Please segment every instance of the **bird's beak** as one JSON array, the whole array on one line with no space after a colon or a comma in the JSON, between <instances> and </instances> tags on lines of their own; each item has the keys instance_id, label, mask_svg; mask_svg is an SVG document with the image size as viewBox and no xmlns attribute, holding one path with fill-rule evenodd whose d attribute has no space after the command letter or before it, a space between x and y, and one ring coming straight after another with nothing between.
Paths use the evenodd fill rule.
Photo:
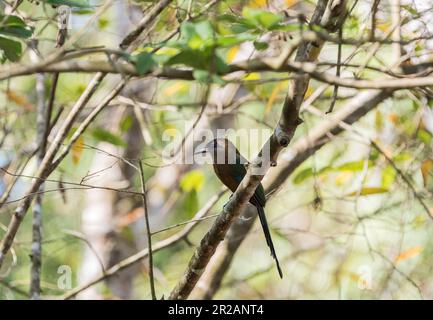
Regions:
<instances>
[{"instance_id":1,"label":"bird's beak","mask_svg":"<svg viewBox=\"0 0 433 320\"><path fill-rule=\"evenodd\" d=\"M194 153L194 155L199 154L203 155L207 153L207 149L205 148L200 148L202 149L197 149Z\"/></svg>"}]
</instances>

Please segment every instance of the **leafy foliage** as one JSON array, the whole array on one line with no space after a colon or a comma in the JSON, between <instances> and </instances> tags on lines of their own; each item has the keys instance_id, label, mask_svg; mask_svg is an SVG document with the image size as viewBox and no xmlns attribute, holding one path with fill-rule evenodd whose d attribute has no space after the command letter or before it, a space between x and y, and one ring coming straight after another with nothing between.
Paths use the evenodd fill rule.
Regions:
<instances>
[{"instance_id":1,"label":"leafy foliage","mask_svg":"<svg viewBox=\"0 0 433 320\"><path fill-rule=\"evenodd\" d=\"M8 60L13 62L18 61L21 56L22 50L21 43L13 38L25 39L30 38L33 32L33 28L28 26L20 17L12 15L8 15L8 16L0 14L0 62L3 63Z\"/></svg>"}]
</instances>

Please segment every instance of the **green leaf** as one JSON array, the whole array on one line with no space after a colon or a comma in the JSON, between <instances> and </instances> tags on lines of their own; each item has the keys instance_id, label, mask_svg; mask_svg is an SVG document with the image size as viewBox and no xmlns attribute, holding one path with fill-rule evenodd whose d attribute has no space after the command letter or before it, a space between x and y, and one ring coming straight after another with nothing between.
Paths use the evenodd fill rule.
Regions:
<instances>
[{"instance_id":1,"label":"green leaf","mask_svg":"<svg viewBox=\"0 0 433 320\"><path fill-rule=\"evenodd\" d=\"M68 6L72 8L91 8L91 6L89 4L88 0L44 0L45 3L58 6L64 5Z\"/></svg>"},{"instance_id":2,"label":"green leaf","mask_svg":"<svg viewBox=\"0 0 433 320\"><path fill-rule=\"evenodd\" d=\"M131 127L133 123L133 117L129 115L128 115L124 118L123 118L120 124L120 129L122 133L124 133L128 131Z\"/></svg>"},{"instance_id":3,"label":"green leaf","mask_svg":"<svg viewBox=\"0 0 433 320\"><path fill-rule=\"evenodd\" d=\"M402 5L401 7L411 14L412 15L416 17L420 16L419 15L419 14L415 8L413 6L409 5Z\"/></svg>"},{"instance_id":4,"label":"green leaf","mask_svg":"<svg viewBox=\"0 0 433 320\"><path fill-rule=\"evenodd\" d=\"M234 15L228 14L220 14L222 15L218 15L217 18L218 21L234 23L238 23L242 21L242 18L239 17Z\"/></svg>"},{"instance_id":5,"label":"green leaf","mask_svg":"<svg viewBox=\"0 0 433 320\"><path fill-rule=\"evenodd\" d=\"M394 168L390 165L388 165L382 172L382 187L385 189L389 189L395 180L396 176L396 172Z\"/></svg>"},{"instance_id":6,"label":"green leaf","mask_svg":"<svg viewBox=\"0 0 433 320\"><path fill-rule=\"evenodd\" d=\"M92 135L96 140L110 143L114 145L119 146L125 147L127 145L126 144L122 138L102 128L96 128L92 131Z\"/></svg>"},{"instance_id":7,"label":"green leaf","mask_svg":"<svg viewBox=\"0 0 433 320\"><path fill-rule=\"evenodd\" d=\"M206 84L209 83L215 83L220 85L224 85L226 82L219 76L215 74L212 74L205 70L204 70L197 69L193 70L193 76L198 82Z\"/></svg>"},{"instance_id":8,"label":"green leaf","mask_svg":"<svg viewBox=\"0 0 433 320\"><path fill-rule=\"evenodd\" d=\"M232 24L231 28L234 33L236 34L240 34L248 31L252 31L258 28L254 25L252 25L245 23L234 23L236 24Z\"/></svg>"},{"instance_id":9,"label":"green leaf","mask_svg":"<svg viewBox=\"0 0 433 320\"><path fill-rule=\"evenodd\" d=\"M348 162L341 165L337 167L332 168L332 171L361 171L364 169L365 165L365 160L360 160L358 161ZM368 161L368 167L374 166L372 161Z\"/></svg>"},{"instance_id":10,"label":"green leaf","mask_svg":"<svg viewBox=\"0 0 433 320\"><path fill-rule=\"evenodd\" d=\"M301 183L305 180L313 175L313 170L311 167L302 170L294 177L293 182L295 184L299 184Z\"/></svg>"},{"instance_id":11,"label":"green leaf","mask_svg":"<svg viewBox=\"0 0 433 320\"><path fill-rule=\"evenodd\" d=\"M212 24L209 21L205 20L206 21L199 22L194 25L195 27L196 33L203 39L207 39L212 38L216 35L215 34Z\"/></svg>"},{"instance_id":12,"label":"green leaf","mask_svg":"<svg viewBox=\"0 0 433 320\"><path fill-rule=\"evenodd\" d=\"M209 21L204 21L196 23L186 22L181 25L181 35L180 39L170 43L175 46L182 47L185 49L190 48L188 49L198 50L202 51L211 48L215 46L215 32L212 25Z\"/></svg>"},{"instance_id":13,"label":"green leaf","mask_svg":"<svg viewBox=\"0 0 433 320\"><path fill-rule=\"evenodd\" d=\"M156 65L156 63L153 58L153 54L149 53L141 53L137 55L132 57L132 60L135 62L137 71L140 75L144 75Z\"/></svg>"},{"instance_id":14,"label":"green leaf","mask_svg":"<svg viewBox=\"0 0 433 320\"><path fill-rule=\"evenodd\" d=\"M417 133L417 138L423 142L423 143L427 145L431 145L432 137L432 135L427 131L423 129L420 129Z\"/></svg>"},{"instance_id":15,"label":"green leaf","mask_svg":"<svg viewBox=\"0 0 433 320\"><path fill-rule=\"evenodd\" d=\"M315 174L320 175L324 174L328 172L336 172L347 171L354 172L363 170L365 165L365 160L360 160L358 161L348 162L336 167L327 166L315 171L311 167L305 169L301 171L294 177L293 182L295 184L299 184L301 183ZM375 164L369 160L368 163L369 168Z\"/></svg>"},{"instance_id":16,"label":"green leaf","mask_svg":"<svg viewBox=\"0 0 433 320\"><path fill-rule=\"evenodd\" d=\"M33 32L33 28L27 26L25 22L20 18L16 16L11 15L7 16L0 14L0 34L21 38L29 38Z\"/></svg>"},{"instance_id":17,"label":"green leaf","mask_svg":"<svg viewBox=\"0 0 433 320\"><path fill-rule=\"evenodd\" d=\"M2 63L7 60L13 61L18 61L21 55L21 44L20 42L9 39L8 38L0 37L0 60Z\"/></svg>"},{"instance_id":18,"label":"green leaf","mask_svg":"<svg viewBox=\"0 0 433 320\"><path fill-rule=\"evenodd\" d=\"M244 7L243 11L242 12L242 16L252 25L260 25L266 29L270 29L275 26L279 24L282 20L282 16L266 11L257 9L247 8L249 7Z\"/></svg>"},{"instance_id":19,"label":"green leaf","mask_svg":"<svg viewBox=\"0 0 433 320\"><path fill-rule=\"evenodd\" d=\"M400 153L393 157L393 160L396 162L403 162L408 161L413 159L413 155L409 152L402 151Z\"/></svg>"},{"instance_id":20,"label":"green leaf","mask_svg":"<svg viewBox=\"0 0 433 320\"><path fill-rule=\"evenodd\" d=\"M246 33L243 33L234 35L226 36L219 36L216 41L218 46L223 47L228 47L240 44L241 43L248 41L252 41L256 39L257 37L251 34Z\"/></svg>"},{"instance_id":21,"label":"green leaf","mask_svg":"<svg viewBox=\"0 0 433 320\"><path fill-rule=\"evenodd\" d=\"M201 70L197 69L193 71L193 75L194 79L195 79L200 82L205 83L209 83L211 79L211 75L208 71L204 70Z\"/></svg>"},{"instance_id":22,"label":"green leaf","mask_svg":"<svg viewBox=\"0 0 433 320\"><path fill-rule=\"evenodd\" d=\"M99 18L97 21L98 28L102 30L106 28L109 24L109 20L106 18Z\"/></svg>"},{"instance_id":23,"label":"green leaf","mask_svg":"<svg viewBox=\"0 0 433 320\"><path fill-rule=\"evenodd\" d=\"M190 66L197 69L201 69L205 70L209 68L209 59L198 51L192 50L187 49L182 51L168 60L166 64L169 65L174 65L181 64L185 65Z\"/></svg>"},{"instance_id":24,"label":"green leaf","mask_svg":"<svg viewBox=\"0 0 433 320\"><path fill-rule=\"evenodd\" d=\"M254 40L254 45L255 49L259 50L260 51L267 49L269 46L269 44L265 42L255 41Z\"/></svg>"},{"instance_id":25,"label":"green leaf","mask_svg":"<svg viewBox=\"0 0 433 320\"><path fill-rule=\"evenodd\" d=\"M186 195L185 200L182 206L182 208L188 218L192 217L198 210L199 208L199 203L196 189L186 193Z\"/></svg>"}]
</instances>

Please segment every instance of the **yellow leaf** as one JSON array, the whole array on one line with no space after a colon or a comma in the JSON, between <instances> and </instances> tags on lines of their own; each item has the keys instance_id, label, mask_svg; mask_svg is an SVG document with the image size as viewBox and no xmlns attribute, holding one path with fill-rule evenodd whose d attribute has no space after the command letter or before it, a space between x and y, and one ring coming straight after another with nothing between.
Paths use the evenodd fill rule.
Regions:
<instances>
[{"instance_id":1,"label":"yellow leaf","mask_svg":"<svg viewBox=\"0 0 433 320\"><path fill-rule=\"evenodd\" d=\"M298 3L300 1L298 0L284 0L285 4L286 4L287 8L289 8L294 5Z\"/></svg>"},{"instance_id":2,"label":"yellow leaf","mask_svg":"<svg viewBox=\"0 0 433 320\"><path fill-rule=\"evenodd\" d=\"M189 192L193 190L198 191L196 192L200 191L204 183L204 175L202 171L198 170L193 170L184 175L184 176L180 182L180 186L184 191Z\"/></svg>"},{"instance_id":3,"label":"yellow leaf","mask_svg":"<svg viewBox=\"0 0 433 320\"><path fill-rule=\"evenodd\" d=\"M177 136L179 132L174 126L170 124L166 124L165 128L165 132L164 133L169 136L171 137L175 137Z\"/></svg>"},{"instance_id":4,"label":"yellow leaf","mask_svg":"<svg viewBox=\"0 0 433 320\"><path fill-rule=\"evenodd\" d=\"M250 0L248 3L248 7L255 8L259 8L263 7L267 5L268 0Z\"/></svg>"},{"instance_id":5,"label":"yellow leaf","mask_svg":"<svg viewBox=\"0 0 433 320\"><path fill-rule=\"evenodd\" d=\"M411 224L412 224L414 228L418 228L424 225L426 218L424 214L419 214L412 220Z\"/></svg>"},{"instance_id":6,"label":"yellow leaf","mask_svg":"<svg viewBox=\"0 0 433 320\"><path fill-rule=\"evenodd\" d=\"M383 32L384 32L384 33L389 31L391 26L391 23L389 22L383 22L377 25L377 29L378 29Z\"/></svg>"},{"instance_id":7,"label":"yellow leaf","mask_svg":"<svg viewBox=\"0 0 433 320\"><path fill-rule=\"evenodd\" d=\"M426 186L428 181L429 175L430 172L433 166L433 162L431 159L427 159L422 162L421 169L423 180L424 186Z\"/></svg>"},{"instance_id":8,"label":"yellow leaf","mask_svg":"<svg viewBox=\"0 0 433 320\"><path fill-rule=\"evenodd\" d=\"M157 52L154 53L157 55L166 55L173 56L178 53L180 52L180 50L176 48L165 47L161 47ZM140 51L137 52L140 53Z\"/></svg>"},{"instance_id":9,"label":"yellow leaf","mask_svg":"<svg viewBox=\"0 0 433 320\"><path fill-rule=\"evenodd\" d=\"M72 144L71 151L72 161L74 165L78 164L81 158L83 150L84 141L83 137L80 136L73 145Z\"/></svg>"},{"instance_id":10,"label":"yellow leaf","mask_svg":"<svg viewBox=\"0 0 433 320\"><path fill-rule=\"evenodd\" d=\"M307 89L306 93L305 94L305 98L307 98L311 96L313 94L314 90L313 88L309 86Z\"/></svg>"},{"instance_id":11,"label":"yellow leaf","mask_svg":"<svg viewBox=\"0 0 433 320\"><path fill-rule=\"evenodd\" d=\"M269 112L273 105L279 93L284 87L285 82L279 82L274 88L272 91L266 106L265 110L265 114Z\"/></svg>"},{"instance_id":12,"label":"yellow leaf","mask_svg":"<svg viewBox=\"0 0 433 320\"><path fill-rule=\"evenodd\" d=\"M246 81L250 81L259 80L260 78L260 74L256 72L251 72L253 73L250 73L246 75L245 74L244 80Z\"/></svg>"},{"instance_id":13,"label":"yellow leaf","mask_svg":"<svg viewBox=\"0 0 433 320\"><path fill-rule=\"evenodd\" d=\"M355 196L359 195L361 196L377 194L385 193L389 191L388 189L379 187L364 187L359 191L355 191L348 194L346 196L350 197L351 196Z\"/></svg>"},{"instance_id":14,"label":"yellow leaf","mask_svg":"<svg viewBox=\"0 0 433 320\"><path fill-rule=\"evenodd\" d=\"M419 246L415 246L401 253L396 257L395 262L398 263L418 255L423 251L423 248Z\"/></svg>"},{"instance_id":15,"label":"yellow leaf","mask_svg":"<svg viewBox=\"0 0 433 320\"><path fill-rule=\"evenodd\" d=\"M10 90L6 90L5 93L8 99L12 101L17 105L23 107L25 110L30 111L33 109L33 105L28 101L26 97L15 92Z\"/></svg>"},{"instance_id":16,"label":"yellow leaf","mask_svg":"<svg viewBox=\"0 0 433 320\"><path fill-rule=\"evenodd\" d=\"M231 47L227 52L227 61L230 63L232 63L238 52L240 47L238 46L233 46L235 47Z\"/></svg>"},{"instance_id":17,"label":"yellow leaf","mask_svg":"<svg viewBox=\"0 0 433 320\"><path fill-rule=\"evenodd\" d=\"M377 109L375 116L375 125L376 129L380 130L381 129L383 128L383 117L382 113L378 110Z\"/></svg>"}]
</instances>

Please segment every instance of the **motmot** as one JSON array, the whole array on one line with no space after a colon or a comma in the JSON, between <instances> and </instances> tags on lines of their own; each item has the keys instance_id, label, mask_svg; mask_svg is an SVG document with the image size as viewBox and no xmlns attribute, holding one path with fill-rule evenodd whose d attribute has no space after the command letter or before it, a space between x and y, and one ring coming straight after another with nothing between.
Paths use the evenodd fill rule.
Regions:
<instances>
[{"instance_id":1,"label":"motmot","mask_svg":"<svg viewBox=\"0 0 433 320\"><path fill-rule=\"evenodd\" d=\"M235 146L235 145L225 138L216 138L206 144L204 148L197 151L196 154L209 154L212 158L213 167L216 175L224 185L234 192L243 179L247 172L246 168L248 161L240 153ZM249 202L256 207L260 221L265 237L267 244L270 249L271 255L275 260L278 272L281 278L283 278L283 274L277 257L269 229L264 210L266 199L265 192L262 184L259 184Z\"/></svg>"}]
</instances>

